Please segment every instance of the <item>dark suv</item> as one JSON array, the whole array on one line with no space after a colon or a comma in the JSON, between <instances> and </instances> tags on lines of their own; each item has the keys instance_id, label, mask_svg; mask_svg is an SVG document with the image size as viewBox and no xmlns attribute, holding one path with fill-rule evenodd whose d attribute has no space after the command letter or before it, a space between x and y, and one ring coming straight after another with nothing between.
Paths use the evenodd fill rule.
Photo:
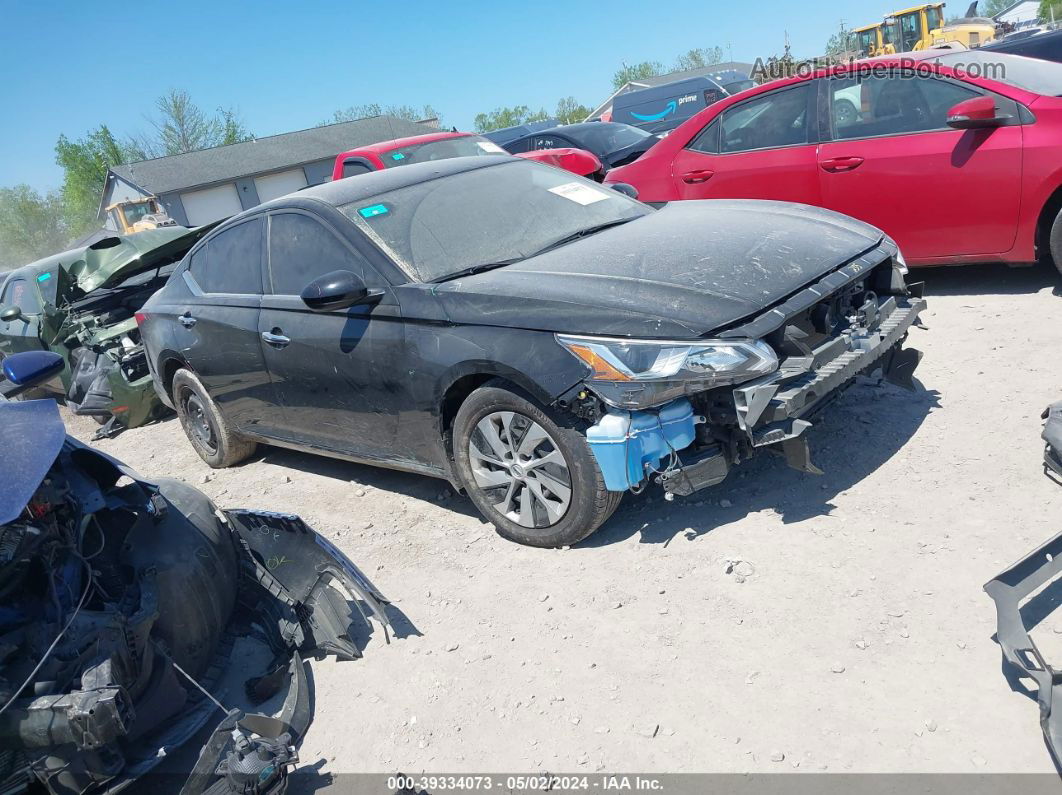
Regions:
<instances>
[{"instance_id":1,"label":"dark suv","mask_svg":"<svg viewBox=\"0 0 1062 795\"><path fill-rule=\"evenodd\" d=\"M547 166L509 158L460 158L376 172L281 197L230 219L197 244L138 316L158 392L175 407L194 448L213 467L229 466L250 455L259 441L442 477L467 492L481 512L508 538L544 547L571 544L587 536L613 512L624 491L656 483L673 496L722 481L730 467L760 447L779 446L792 465L811 471L804 434L809 416L859 373L882 367L890 378L907 381L918 357L899 346L925 304L905 286L903 260L892 241L870 226L825 210L773 202L741 201L681 202L656 211L627 196Z\"/></svg>"}]
</instances>

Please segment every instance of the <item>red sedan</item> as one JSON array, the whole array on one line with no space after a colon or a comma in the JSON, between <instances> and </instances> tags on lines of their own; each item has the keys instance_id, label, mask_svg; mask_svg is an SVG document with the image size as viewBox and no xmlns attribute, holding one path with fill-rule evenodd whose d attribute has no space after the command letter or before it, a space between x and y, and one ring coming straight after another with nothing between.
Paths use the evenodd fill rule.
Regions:
<instances>
[{"instance_id":1,"label":"red sedan","mask_svg":"<svg viewBox=\"0 0 1062 795\"><path fill-rule=\"evenodd\" d=\"M336 157L333 173L333 180L407 164L468 156L493 155L509 155L504 149L483 136L465 132L436 132L423 135L384 141L341 153ZM588 151L576 149L553 149L524 152L518 156L544 163L584 176L600 180L604 170L600 160Z\"/></svg>"},{"instance_id":2,"label":"red sedan","mask_svg":"<svg viewBox=\"0 0 1062 795\"><path fill-rule=\"evenodd\" d=\"M898 243L909 264L922 265L980 262L1030 263L1048 254L1062 267L1062 64L975 50L922 52L872 59L764 84L718 102L689 119L633 163L608 172L605 183L630 183L645 202L717 198L757 198L799 202L833 209L880 227Z\"/></svg>"}]
</instances>

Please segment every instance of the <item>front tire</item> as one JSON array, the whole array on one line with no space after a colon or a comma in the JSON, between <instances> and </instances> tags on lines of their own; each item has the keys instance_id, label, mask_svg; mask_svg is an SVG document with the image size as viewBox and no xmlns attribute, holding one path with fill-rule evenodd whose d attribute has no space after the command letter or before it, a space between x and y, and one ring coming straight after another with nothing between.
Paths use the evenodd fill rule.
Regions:
<instances>
[{"instance_id":1,"label":"front tire","mask_svg":"<svg viewBox=\"0 0 1062 795\"><path fill-rule=\"evenodd\" d=\"M560 547L574 544L590 535L613 514L624 493L607 491L601 473L583 434L575 427L528 397L492 382L474 391L461 406L455 419L453 441L457 475L476 507L504 538L523 544L540 547Z\"/></svg>"},{"instance_id":2,"label":"front tire","mask_svg":"<svg viewBox=\"0 0 1062 795\"><path fill-rule=\"evenodd\" d=\"M207 464L214 468L225 468L241 462L252 455L257 447L256 443L239 437L231 428L197 376L188 369L180 368L174 376L172 384L172 398L181 424L194 449Z\"/></svg>"}]
</instances>

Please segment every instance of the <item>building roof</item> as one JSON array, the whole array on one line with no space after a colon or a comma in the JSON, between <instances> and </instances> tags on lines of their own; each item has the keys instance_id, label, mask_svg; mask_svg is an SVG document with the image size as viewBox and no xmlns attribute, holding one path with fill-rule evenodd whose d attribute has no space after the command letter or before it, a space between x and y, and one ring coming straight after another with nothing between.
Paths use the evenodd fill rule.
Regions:
<instances>
[{"instance_id":1,"label":"building roof","mask_svg":"<svg viewBox=\"0 0 1062 795\"><path fill-rule=\"evenodd\" d=\"M334 157L343 151L389 139L424 134L427 124L388 116L378 116L333 124L182 154L131 163L114 167L111 172L126 181L157 195L216 183L229 182L250 175L273 171Z\"/></svg>"},{"instance_id":2,"label":"building roof","mask_svg":"<svg viewBox=\"0 0 1062 795\"><path fill-rule=\"evenodd\" d=\"M691 78L703 76L710 76L718 72L728 70L735 70L750 74L755 64L728 61L710 65L703 67L644 78L628 82L615 91L588 116L586 122L597 118L610 107L614 98L618 95L625 92L663 85Z\"/></svg>"}]
</instances>

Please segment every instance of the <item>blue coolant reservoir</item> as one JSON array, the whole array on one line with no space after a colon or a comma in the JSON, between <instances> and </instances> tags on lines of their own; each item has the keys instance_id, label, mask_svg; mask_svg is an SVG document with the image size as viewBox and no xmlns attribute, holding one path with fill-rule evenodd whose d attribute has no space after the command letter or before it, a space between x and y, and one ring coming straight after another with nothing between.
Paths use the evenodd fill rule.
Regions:
<instances>
[{"instance_id":1,"label":"blue coolant reservoir","mask_svg":"<svg viewBox=\"0 0 1062 795\"><path fill-rule=\"evenodd\" d=\"M631 412L611 410L597 423L587 429L587 440L601 469L606 487L613 491L623 491L642 482L646 476L646 466L656 468L663 459L693 443L695 436L695 424L692 404L685 398L679 398L657 409Z\"/></svg>"}]
</instances>

